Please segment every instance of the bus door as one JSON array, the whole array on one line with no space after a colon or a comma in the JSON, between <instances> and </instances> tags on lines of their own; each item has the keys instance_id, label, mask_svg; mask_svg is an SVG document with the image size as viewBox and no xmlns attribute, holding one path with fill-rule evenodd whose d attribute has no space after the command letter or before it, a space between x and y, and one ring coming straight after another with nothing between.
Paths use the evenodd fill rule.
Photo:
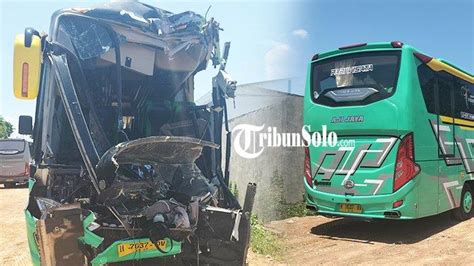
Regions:
<instances>
[{"instance_id":1,"label":"bus door","mask_svg":"<svg viewBox=\"0 0 474 266\"><path fill-rule=\"evenodd\" d=\"M455 207L458 200L455 191L460 184L457 180L458 170L456 166L462 164L459 154L456 148L457 144L456 142L455 111L455 91L453 87L453 81L452 77L438 72L434 86L435 94L435 108L437 116L436 127L435 131L437 136L439 165L438 170L438 213Z\"/></svg>"}]
</instances>

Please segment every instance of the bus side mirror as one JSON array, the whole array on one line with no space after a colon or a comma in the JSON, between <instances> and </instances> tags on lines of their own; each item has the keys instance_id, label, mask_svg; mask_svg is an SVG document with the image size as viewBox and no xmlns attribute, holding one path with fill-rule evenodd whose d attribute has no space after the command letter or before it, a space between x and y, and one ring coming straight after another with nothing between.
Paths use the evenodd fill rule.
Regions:
<instances>
[{"instance_id":1,"label":"bus side mirror","mask_svg":"<svg viewBox=\"0 0 474 266\"><path fill-rule=\"evenodd\" d=\"M40 76L42 56L41 38L39 33L35 30L31 28L26 28L24 34L18 34L15 39L14 48L13 77L13 87L15 98L29 100L37 98L40 82Z\"/></svg>"},{"instance_id":2,"label":"bus side mirror","mask_svg":"<svg viewBox=\"0 0 474 266\"><path fill-rule=\"evenodd\" d=\"M19 134L27 135L31 135L33 130L32 121L32 117L30 116L25 116L21 115L23 116L19 116Z\"/></svg>"}]
</instances>

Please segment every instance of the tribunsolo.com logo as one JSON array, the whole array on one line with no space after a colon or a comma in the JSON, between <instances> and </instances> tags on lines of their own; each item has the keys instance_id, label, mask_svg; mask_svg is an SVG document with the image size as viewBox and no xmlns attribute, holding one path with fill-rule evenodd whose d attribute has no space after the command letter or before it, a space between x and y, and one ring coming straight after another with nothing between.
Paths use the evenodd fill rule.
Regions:
<instances>
[{"instance_id":1,"label":"tribunsolo.com logo","mask_svg":"<svg viewBox=\"0 0 474 266\"><path fill-rule=\"evenodd\" d=\"M301 132L295 133L279 133L276 127L267 127L265 130L265 125L258 126L247 124L240 124L233 128L232 132L234 139L233 146L238 155L247 159L252 159L256 158L262 154L266 148L279 147L309 147L307 146L322 147L351 146L355 144L350 141L344 141L338 142L338 138L336 133L332 131L328 131L326 125L323 125L319 131L312 131L310 125L303 125Z\"/></svg>"}]
</instances>

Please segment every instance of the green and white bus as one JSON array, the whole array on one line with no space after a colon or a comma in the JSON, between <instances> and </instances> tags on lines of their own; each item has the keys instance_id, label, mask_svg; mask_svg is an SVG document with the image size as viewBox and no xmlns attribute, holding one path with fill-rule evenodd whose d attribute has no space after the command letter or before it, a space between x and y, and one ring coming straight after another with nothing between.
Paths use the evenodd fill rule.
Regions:
<instances>
[{"instance_id":1,"label":"green and white bus","mask_svg":"<svg viewBox=\"0 0 474 266\"><path fill-rule=\"evenodd\" d=\"M462 220L470 218L473 212L474 172L474 76L443 60L430 57L410 46L398 41L382 43L358 44L315 55L309 64L304 106L304 124L315 130L327 124L327 129L336 133L339 141L350 141L353 146L316 147L312 146L306 147L305 173L306 205L321 214L332 216L346 216L366 218L413 219L432 215L452 210L456 218Z\"/></svg>"}]
</instances>

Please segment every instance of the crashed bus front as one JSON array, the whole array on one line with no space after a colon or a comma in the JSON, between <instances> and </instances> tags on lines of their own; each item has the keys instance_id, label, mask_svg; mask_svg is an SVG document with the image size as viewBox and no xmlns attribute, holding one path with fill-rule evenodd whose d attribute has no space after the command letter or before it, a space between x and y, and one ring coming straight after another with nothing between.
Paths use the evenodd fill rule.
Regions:
<instances>
[{"instance_id":1,"label":"crashed bus front","mask_svg":"<svg viewBox=\"0 0 474 266\"><path fill-rule=\"evenodd\" d=\"M53 15L49 37L28 27L15 41L14 84L15 96L21 99L37 99L34 130L23 115L20 121L20 133L33 135L33 163L31 171L29 204L25 211L30 251L34 264L54 265L67 263L100 265L120 262L186 264L244 264L249 242L250 218L256 186L249 184L243 208L228 190L228 165L221 169L222 126L226 121L225 98L234 97L235 83L224 70L230 46L227 42L221 57L219 41L219 24L192 12L177 14L136 2L115 2L95 8L77 8L58 11ZM209 61L219 69L213 81L213 101L204 107L194 104L194 75L206 68Z\"/></svg>"}]
</instances>

